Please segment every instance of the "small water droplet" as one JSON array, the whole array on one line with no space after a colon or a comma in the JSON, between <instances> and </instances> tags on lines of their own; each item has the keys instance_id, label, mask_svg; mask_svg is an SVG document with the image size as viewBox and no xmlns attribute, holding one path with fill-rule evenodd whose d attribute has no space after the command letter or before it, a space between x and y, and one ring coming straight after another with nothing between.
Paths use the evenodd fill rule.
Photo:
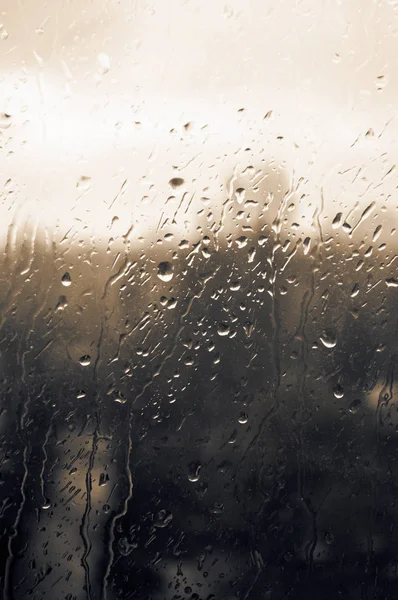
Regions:
<instances>
[{"instance_id":1,"label":"small water droplet","mask_svg":"<svg viewBox=\"0 0 398 600\"><path fill-rule=\"evenodd\" d=\"M81 191L86 191L90 189L91 185L91 177L87 176L81 176L78 181L76 185L77 189Z\"/></svg>"},{"instance_id":2,"label":"small water droplet","mask_svg":"<svg viewBox=\"0 0 398 600\"><path fill-rule=\"evenodd\" d=\"M248 241L247 237L245 236L240 236L240 237L236 239L236 243L240 249L246 246Z\"/></svg>"},{"instance_id":3,"label":"small water droplet","mask_svg":"<svg viewBox=\"0 0 398 600\"><path fill-rule=\"evenodd\" d=\"M12 121L11 117L12 116L7 113L3 112L4 113L0 113L0 129L8 129L11 125Z\"/></svg>"},{"instance_id":4,"label":"small water droplet","mask_svg":"<svg viewBox=\"0 0 398 600\"><path fill-rule=\"evenodd\" d=\"M46 499L44 503L43 503L41 508L44 510L48 510L51 506L51 505L50 501Z\"/></svg>"},{"instance_id":5,"label":"small water droplet","mask_svg":"<svg viewBox=\"0 0 398 600\"><path fill-rule=\"evenodd\" d=\"M224 510L224 506L222 503L218 502L214 502L211 507L210 510L213 514L222 514Z\"/></svg>"},{"instance_id":6,"label":"small water droplet","mask_svg":"<svg viewBox=\"0 0 398 600\"><path fill-rule=\"evenodd\" d=\"M362 403L360 399L355 399L354 402L353 400L349 406L349 409L348 409L351 414L356 414L360 408L362 404Z\"/></svg>"},{"instance_id":7,"label":"small water droplet","mask_svg":"<svg viewBox=\"0 0 398 600\"><path fill-rule=\"evenodd\" d=\"M66 287L69 287L71 284L71 278L69 273L67 271L62 277L61 282L62 280L62 284Z\"/></svg>"},{"instance_id":8,"label":"small water droplet","mask_svg":"<svg viewBox=\"0 0 398 600\"><path fill-rule=\"evenodd\" d=\"M333 220L332 225L332 226L335 230L336 229L341 226L343 216L341 212L338 212Z\"/></svg>"},{"instance_id":9,"label":"small water droplet","mask_svg":"<svg viewBox=\"0 0 398 600\"><path fill-rule=\"evenodd\" d=\"M241 412L239 416L238 421L241 424L246 424L248 421L248 416L245 412Z\"/></svg>"},{"instance_id":10,"label":"small water droplet","mask_svg":"<svg viewBox=\"0 0 398 600\"><path fill-rule=\"evenodd\" d=\"M179 177L174 177L176 178L172 178L169 182L169 185L174 189L175 189L181 186L185 183L184 179Z\"/></svg>"},{"instance_id":11,"label":"small water droplet","mask_svg":"<svg viewBox=\"0 0 398 600\"><path fill-rule=\"evenodd\" d=\"M118 391L114 399L115 402L123 405L124 404L128 401L127 400L125 396L119 391Z\"/></svg>"},{"instance_id":12,"label":"small water droplet","mask_svg":"<svg viewBox=\"0 0 398 600\"><path fill-rule=\"evenodd\" d=\"M3 24L0 24L0 39L5 40L8 38L9 34L7 30L5 28Z\"/></svg>"},{"instance_id":13,"label":"small water droplet","mask_svg":"<svg viewBox=\"0 0 398 600\"><path fill-rule=\"evenodd\" d=\"M98 485L101 487L105 486L109 481L109 475L106 473L102 472L101 474L100 472L100 476Z\"/></svg>"},{"instance_id":14,"label":"small water droplet","mask_svg":"<svg viewBox=\"0 0 398 600\"><path fill-rule=\"evenodd\" d=\"M101 75L104 75L109 72L110 68L110 60L109 55L103 52L100 52L97 58L98 70Z\"/></svg>"},{"instance_id":15,"label":"small water droplet","mask_svg":"<svg viewBox=\"0 0 398 600\"><path fill-rule=\"evenodd\" d=\"M335 331L331 329L326 329L320 337L320 339L323 345L327 348L334 348L336 345L337 341L337 337Z\"/></svg>"},{"instance_id":16,"label":"small water droplet","mask_svg":"<svg viewBox=\"0 0 398 600\"><path fill-rule=\"evenodd\" d=\"M218 335L222 336L226 336L229 334L230 330L230 328L228 324L224 323L220 323L218 326L217 331Z\"/></svg>"},{"instance_id":17,"label":"small water droplet","mask_svg":"<svg viewBox=\"0 0 398 600\"><path fill-rule=\"evenodd\" d=\"M197 482L200 478L200 473L202 466L199 462L192 462L189 467L190 471L188 476L188 480L191 482Z\"/></svg>"},{"instance_id":18,"label":"small water droplet","mask_svg":"<svg viewBox=\"0 0 398 600\"><path fill-rule=\"evenodd\" d=\"M173 265L169 262L166 261L159 263L157 276L163 281L166 282L170 281L173 277Z\"/></svg>"},{"instance_id":19,"label":"small water droplet","mask_svg":"<svg viewBox=\"0 0 398 600\"><path fill-rule=\"evenodd\" d=\"M79 361L80 365L85 367L90 365L91 361L91 357L89 355L85 355L81 357Z\"/></svg>"},{"instance_id":20,"label":"small water droplet","mask_svg":"<svg viewBox=\"0 0 398 600\"><path fill-rule=\"evenodd\" d=\"M242 204L244 202L245 198L246 190L243 188L238 188L235 193L236 199L238 203L238 204Z\"/></svg>"},{"instance_id":21,"label":"small water droplet","mask_svg":"<svg viewBox=\"0 0 398 600\"><path fill-rule=\"evenodd\" d=\"M343 388L339 385L336 385L333 390L334 396L339 399L343 397L344 397L344 392Z\"/></svg>"},{"instance_id":22,"label":"small water droplet","mask_svg":"<svg viewBox=\"0 0 398 600\"><path fill-rule=\"evenodd\" d=\"M160 510L156 516L156 517L154 525L159 528L163 528L167 526L172 520L174 515L170 512L164 509Z\"/></svg>"},{"instance_id":23,"label":"small water droplet","mask_svg":"<svg viewBox=\"0 0 398 600\"><path fill-rule=\"evenodd\" d=\"M76 399L81 399L86 397L86 392L83 390L79 390L76 397L78 398Z\"/></svg>"},{"instance_id":24,"label":"small water droplet","mask_svg":"<svg viewBox=\"0 0 398 600\"><path fill-rule=\"evenodd\" d=\"M326 544L330 545L333 544L334 540L334 536L332 532L331 531L327 531L325 534L325 540Z\"/></svg>"}]
</instances>

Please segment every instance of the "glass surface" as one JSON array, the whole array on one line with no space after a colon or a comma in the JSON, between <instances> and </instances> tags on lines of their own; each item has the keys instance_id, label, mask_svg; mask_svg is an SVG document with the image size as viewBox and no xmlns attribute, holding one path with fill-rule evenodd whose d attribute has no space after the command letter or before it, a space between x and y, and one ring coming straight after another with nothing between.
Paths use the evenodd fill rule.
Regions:
<instances>
[{"instance_id":1,"label":"glass surface","mask_svg":"<svg viewBox=\"0 0 398 600\"><path fill-rule=\"evenodd\" d=\"M395 598L398 572L397 454L398 424L395 370L398 352L397 193L396 144L397 140L398 2L394 0L231 0L227 3L204 0L141 1L133 0L17 0L0 5L0 577L5 600L175 600Z\"/></svg>"}]
</instances>

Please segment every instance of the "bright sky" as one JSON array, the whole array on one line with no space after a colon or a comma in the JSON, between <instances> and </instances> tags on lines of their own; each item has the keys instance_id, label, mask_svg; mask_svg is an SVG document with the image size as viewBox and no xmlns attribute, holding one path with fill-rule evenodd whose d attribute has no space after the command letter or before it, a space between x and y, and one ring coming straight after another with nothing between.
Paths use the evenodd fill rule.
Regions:
<instances>
[{"instance_id":1,"label":"bright sky","mask_svg":"<svg viewBox=\"0 0 398 600\"><path fill-rule=\"evenodd\" d=\"M319 202L321 185L325 191L325 215L349 210L359 197L358 216L371 201L383 202L397 187L395 171L380 182L394 163L397 134L398 8L396 1L376 0L232 0L226 3L207 0L171 0L167 2L52 0L46 3L17 0L0 17L0 113L5 113L0 123L1 148L0 185L2 192L0 235L4 235L10 221L32 214L43 225L53 226L58 220L61 238L72 226L84 239L93 234L106 242L112 222L112 235L125 233L127 223L135 223L135 237L157 230L159 218L174 218L184 189L188 191L186 208L175 216L178 230L192 236L204 187L217 213L226 195L225 185L236 165L244 169L248 160L243 149L251 147L251 161L276 158L276 164L285 164L287 174L305 178L301 188L307 198L298 209L304 229L310 230L315 203ZM176 176L184 178L186 186L174 192L175 198L166 202L172 192L167 181ZM395 204L389 199L390 214L395 216ZM272 110L271 119L262 118Z\"/></svg>"}]
</instances>

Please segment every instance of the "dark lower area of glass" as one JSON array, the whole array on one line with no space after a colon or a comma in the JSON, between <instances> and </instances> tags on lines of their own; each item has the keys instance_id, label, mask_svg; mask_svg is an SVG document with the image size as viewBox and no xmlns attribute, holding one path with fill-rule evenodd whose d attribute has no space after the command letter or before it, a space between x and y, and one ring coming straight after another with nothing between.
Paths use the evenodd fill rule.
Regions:
<instances>
[{"instance_id":1,"label":"dark lower area of glass","mask_svg":"<svg viewBox=\"0 0 398 600\"><path fill-rule=\"evenodd\" d=\"M173 252L148 246L145 251L127 250L119 268L105 251L70 250L67 257L37 246L29 264L31 248L23 244L19 254L3 260L3 290L1 309L1 427L0 488L1 579L5 599L128 599L293 598L394 598L396 593L398 560L397 465L397 409L394 395L397 334L396 288L385 283L393 278L393 252L382 261L364 256L367 246L362 237L337 247L319 227L309 253L302 253L301 240L291 240L298 252L286 253L277 214L263 230L245 233L248 239L218 243L204 227L198 242ZM173 263L171 280L159 279L159 263ZM195 251L207 232L206 251Z\"/></svg>"}]
</instances>

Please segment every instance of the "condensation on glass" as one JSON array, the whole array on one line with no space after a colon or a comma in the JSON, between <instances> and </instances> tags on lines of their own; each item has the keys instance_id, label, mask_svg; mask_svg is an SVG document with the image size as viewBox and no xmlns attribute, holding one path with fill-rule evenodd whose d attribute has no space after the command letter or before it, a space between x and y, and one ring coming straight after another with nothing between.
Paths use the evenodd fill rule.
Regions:
<instances>
[{"instance_id":1,"label":"condensation on glass","mask_svg":"<svg viewBox=\"0 0 398 600\"><path fill-rule=\"evenodd\" d=\"M398 350L397 120L398 2L390 0L231 0L227 3L193 0L166 2L81 0L19 1L4 3L0 10L0 365L0 576L5 600L270 599L395 598L398 564L396 359Z\"/></svg>"}]
</instances>

